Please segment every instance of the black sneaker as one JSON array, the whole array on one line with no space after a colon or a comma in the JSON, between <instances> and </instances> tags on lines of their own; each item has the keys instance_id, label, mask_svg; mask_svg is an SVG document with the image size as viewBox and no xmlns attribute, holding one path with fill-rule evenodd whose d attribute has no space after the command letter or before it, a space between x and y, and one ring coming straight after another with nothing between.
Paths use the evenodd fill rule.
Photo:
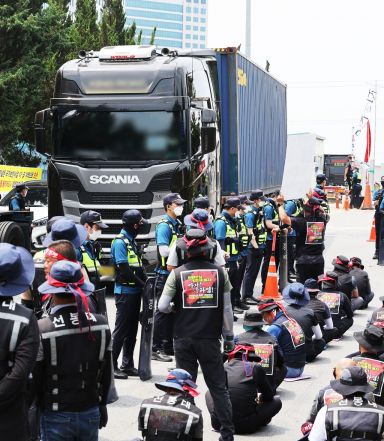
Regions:
<instances>
[{"instance_id":1,"label":"black sneaker","mask_svg":"<svg viewBox=\"0 0 384 441\"><path fill-rule=\"evenodd\" d=\"M171 362L173 361L172 357L168 356L161 351L162 350L158 350L156 351L152 351L152 355L151 359L156 361L167 362Z\"/></svg>"},{"instance_id":2,"label":"black sneaker","mask_svg":"<svg viewBox=\"0 0 384 441\"><path fill-rule=\"evenodd\" d=\"M128 379L128 374L125 372L119 369L114 369L114 378L117 379Z\"/></svg>"},{"instance_id":3,"label":"black sneaker","mask_svg":"<svg viewBox=\"0 0 384 441\"><path fill-rule=\"evenodd\" d=\"M375 253L372 259L376 259L377 261L378 257L378 253L376 250Z\"/></svg>"},{"instance_id":4,"label":"black sneaker","mask_svg":"<svg viewBox=\"0 0 384 441\"><path fill-rule=\"evenodd\" d=\"M244 311L249 310L250 308L250 306L246 305L244 302L240 301L238 301L235 306L235 308L238 308Z\"/></svg>"},{"instance_id":5,"label":"black sneaker","mask_svg":"<svg viewBox=\"0 0 384 441\"><path fill-rule=\"evenodd\" d=\"M257 299L256 298L252 296L253 297L246 297L241 301L247 305L257 305L259 303Z\"/></svg>"},{"instance_id":6,"label":"black sneaker","mask_svg":"<svg viewBox=\"0 0 384 441\"><path fill-rule=\"evenodd\" d=\"M238 306L234 306L233 309L233 313L236 314L243 314L244 312L244 310L239 308Z\"/></svg>"},{"instance_id":7,"label":"black sneaker","mask_svg":"<svg viewBox=\"0 0 384 441\"><path fill-rule=\"evenodd\" d=\"M238 316L237 318L234 314L233 319L233 321L236 322L238 321Z\"/></svg>"},{"instance_id":8,"label":"black sneaker","mask_svg":"<svg viewBox=\"0 0 384 441\"><path fill-rule=\"evenodd\" d=\"M133 367L131 368L126 367L122 366L121 365L120 370L124 372L129 376L135 376L135 377L139 376L139 373L137 369Z\"/></svg>"}]
</instances>

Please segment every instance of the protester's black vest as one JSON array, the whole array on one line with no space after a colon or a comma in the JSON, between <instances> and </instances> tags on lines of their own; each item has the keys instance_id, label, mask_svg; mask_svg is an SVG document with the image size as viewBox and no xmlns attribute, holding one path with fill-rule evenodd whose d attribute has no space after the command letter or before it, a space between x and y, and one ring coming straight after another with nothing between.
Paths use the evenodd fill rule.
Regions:
<instances>
[{"instance_id":1,"label":"protester's black vest","mask_svg":"<svg viewBox=\"0 0 384 441\"><path fill-rule=\"evenodd\" d=\"M189 261L191 256L199 254L203 260L206 260L212 263L214 262L215 257L217 253L217 242L209 238L207 243L195 249L193 248L189 250L187 249L187 245L183 238L179 238L176 243L176 251L178 259L178 266L183 265Z\"/></svg>"},{"instance_id":2,"label":"protester's black vest","mask_svg":"<svg viewBox=\"0 0 384 441\"><path fill-rule=\"evenodd\" d=\"M379 441L384 430L384 408L361 397L355 397L348 399L344 399L334 404L328 406L326 416L326 429L328 441L359 441L364 440L375 441Z\"/></svg>"},{"instance_id":3,"label":"protester's black vest","mask_svg":"<svg viewBox=\"0 0 384 441\"><path fill-rule=\"evenodd\" d=\"M201 260L193 260L175 270L176 282L176 293L174 300L176 311L174 336L179 337L208 338L220 338L222 332L223 318L223 291L225 279L223 269L209 262Z\"/></svg>"},{"instance_id":4,"label":"protester's black vest","mask_svg":"<svg viewBox=\"0 0 384 441\"><path fill-rule=\"evenodd\" d=\"M292 337L284 324L288 323L288 319L283 313L280 317L275 320L272 324L280 327L282 331L278 339L279 345L283 353L286 365L293 368L301 368L305 366L306 360L306 355L305 336L303 331L301 330L304 336L304 342L295 348L292 341Z\"/></svg>"},{"instance_id":5,"label":"protester's black vest","mask_svg":"<svg viewBox=\"0 0 384 441\"><path fill-rule=\"evenodd\" d=\"M154 440L159 441L177 440L182 441L192 440L194 438L202 438L202 434L196 432L201 430L201 410L193 404L183 394L175 395L164 394L165 395L147 399L142 402L139 414L139 430L141 430L144 437L145 441L150 441Z\"/></svg>"},{"instance_id":6,"label":"protester's black vest","mask_svg":"<svg viewBox=\"0 0 384 441\"><path fill-rule=\"evenodd\" d=\"M15 355L17 347L20 342L25 331L29 324L33 312L19 304L15 303L12 299L6 298L0 302L0 364L0 381L11 369L15 360Z\"/></svg>"},{"instance_id":7,"label":"protester's black vest","mask_svg":"<svg viewBox=\"0 0 384 441\"><path fill-rule=\"evenodd\" d=\"M58 411L81 412L99 404L100 384L101 377L104 367L106 350L110 350L111 335L105 316L89 313L89 322L83 312L81 316L81 323L82 329L80 329L76 305L61 309L38 322L41 334L46 368L46 380L43 395L42 407L48 410ZM89 333L89 324L92 328Z\"/></svg>"}]
</instances>

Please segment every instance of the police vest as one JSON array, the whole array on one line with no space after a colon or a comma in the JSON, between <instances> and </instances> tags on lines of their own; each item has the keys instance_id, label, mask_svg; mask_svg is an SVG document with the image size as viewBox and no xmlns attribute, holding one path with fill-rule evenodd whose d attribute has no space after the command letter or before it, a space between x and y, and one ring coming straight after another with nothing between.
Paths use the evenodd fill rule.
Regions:
<instances>
[{"instance_id":1,"label":"police vest","mask_svg":"<svg viewBox=\"0 0 384 441\"><path fill-rule=\"evenodd\" d=\"M80 248L82 259L81 265L84 267L88 275L91 282L95 281L99 282L99 271L101 266L99 261L98 261L97 257L93 258L89 255L85 246L81 244ZM93 248L93 245L90 241L90 243Z\"/></svg>"},{"instance_id":2,"label":"police vest","mask_svg":"<svg viewBox=\"0 0 384 441\"><path fill-rule=\"evenodd\" d=\"M375 441L379 441L384 430L384 408L361 397L356 396L351 399L344 399L336 403L329 405L327 409L325 422L328 441L359 441L364 440Z\"/></svg>"},{"instance_id":3,"label":"police vest","mask_svg":"<svg viewBox=\"0 0 384 441\"><path fill-rule=\"evenodd\" d=\"M264 212L265 207L269 206L272 207L274 213L273 217L272 222L274 225L279 225L279 216L278 211L275 204L270 202L266 202L264 205L263 210L263 214ZM266 225L265 223L265 229L266 227L267 231L272 231ZM264 224L265 222L265 217L264 219Z\"/></svg>"},{"instance_id":4,"label":"police vest","mask_svg":"<svg viewBox=\"0 0 384 441\"><path fill-rule=\"evenodd\" d=\"M239 237L240 249L243 250L247 249L249 244L250 240L247 230L247 228L245 224L244 217L242 217L238 219L240 228L239 235Z\"/></svg>"},{"instance_id":5,"label":"police vest","mask_svg":"<svg viewBox=\"0 0 384 441\"><path fill-rule=\"evenodd\" d=\"M226 229L225 247L225 251L231 256L235 256L239 254L239 240L237 228L236 224L232 226L225 216L220 216L215 220L221 220L225 223Z\"/></svg>"},{"instance_id":6,"label":"police vest","mask_svg":"<svg viewBox=\"0 0 384 441\"><path fill-rule=\"evenodd\" d=\"M21 305L16 303L10 298L4 298L0 304L0 327L1 331L0 336L0 380L10 371L14 364L17 345L20 343L21 337L25 333L33 314L32 310L26 308Z\"/></svg>"},{"instance_id":7,"label":"police vest","mask_svg":"<svg viewBox=\"0 0 384 441\"><path fill-rule=\"evenodd\" d=\"M209 238L207 243L197 247L193 247L188 250L187 245L183 238L179 238L176 243L176 251L178 259L178 266L184 265L186 263L190 260L197 258L208 261L213 263L217 254L217 242Z\"/></svg>"},{"instance_id":8,"label":"police vest","mask_svg":"<svg viewBox=\"0 0 384 441\"><path fill-rule=\"evenodd\" d=\"M163 219L157 224L156 229L160 224L164 223L168 225L171 231L172 237L171 235L171 240L169 244L169 248L172 246L181 235L176 230L174 224L170 221L166 219ZM159 249L159 245L157 245L157 252L158 268L165 270L167 270L167 257L161 256Z\"/></svg>"},{"instance_id":9,"label":"police vest","mask_svg":"<svg viewBox=\"0 0 384 441\"><path fill-rule=\"evenodd\" d=\"M303 211L303 207L301 203L297 200L290 200L286 202L288 202L290 201L294 203L296 208L294 213L290 216L295 217L296 217L300 215Z\"/></svg>"},{"instance_id":10,"label":"police vest","mask_svg":"<svg viewBox=\"0 0 384 441\"><path fill-rule=\"evenodd\" d=\"M142 433L145 441L168 441L173 440L186 441L203 438L202 411L188 400L183 394L175 395L164 394L164 395L144 400L141 405L139 415L139 429Z\"/></svg>"},{"instance_id":11,"label":"police vest","mask_svg":"<svg viewBox=\"0 0 384 441\"><path fill-rule=\"evenodd\" d=\"M126 246L127 254L127 262L129 266L135 273L140 271L138 270L142 268L142 262L139 253L136 248L133 244L127 237L122 234L120 234L112 241L112 245L116 240L122 240ZM118 265L115 265L116 277L115 279L117 283L128 286L133 287L137 286L135 282L123 282Z\"/></svg>"},{"instance_id":12,"label":"police vest","mask_svg":"<svg viewBox=\"0 0 384 441\"><path fill-rule=\"evenodd\" d=\"M13 209L12 205L12 201L16 200L18 204L19 207L18 210L14 210L17 211L21 211L25 210L25 205L26 207L25 200L21 195L21 194L18 193L10 199L9 204L9 210L12 211Z\"/></svg>"},{"instance_id":13,"label":"police vest","mask_svg":"<svg viewBox=\"0 0 384 441\"><path fill-rule=\"evenodd\" d=\"M176 284L176 294L174 298L174 302L176 311L174 332L175 338L180 337L203 338L220 338L222 333L224 300L223 291L225 280L223 269L209 262L201 260L193 260L180 267L175 270Z\"/></svg>"},{"instance_id":14,"label":"police vest","mask_svg":"<svg viewBox=\"0 0 384 441\"><path fill-rule=\"evenodd\" d=\"M377 202L378 200L378 202L376 206L375 207L375 211L378 212L380 211L380 206L382 202L384 194L384 189L380 189L378 192Z\"/></svg>"},{"instance_id":15,"label":"police vest","mask_svg":"<svg viewBox=\"0 0 384 441\"><path fill-rule=\"evenodd\" d=\"M105 364L110 363L110 359L106 356L106 352L111 350L111 336L107 320L104 316L91 313L84 313L78 314L76 306L68 306L47 317L38 321L44 353L45 371L45 385L42 398L42 406L45 410L75 412L81 412L99 404L100 388L100 382ZM89 325L92 329L89 334ZM80 330L79 321L82 327Z\"/></svg>"},{"instance_id":16,"label":"police vest","mask_svg":"<svg viewBox=\"0 0 384 441\"><path fill-rule=\"evenodd\" d=\"M294 320L290 320L283 314L275 320L272 324L277 326L282 330L278 338L278 343L283 353L285 362L286 365L293 368L301 368L305 366L306 360L306 356L305 335L299 324Z\"/></svg>"}]
</instances>

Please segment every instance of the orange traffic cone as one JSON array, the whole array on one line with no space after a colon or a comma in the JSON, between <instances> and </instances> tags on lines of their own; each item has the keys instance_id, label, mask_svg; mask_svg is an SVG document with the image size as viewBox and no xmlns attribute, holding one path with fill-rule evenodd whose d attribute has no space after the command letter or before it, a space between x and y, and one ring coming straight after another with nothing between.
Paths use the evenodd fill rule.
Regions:
<instances>
[{"instance_id":1,"label":"orange traffic cone","mask_svg":"<svg viewBox=\"0 0 384 441\"><path fill-rule=\"evenodd\" d=\"M336 209L339 209L339 204L340 200L339 199L340 197L338 192L336 190L335 199Z\"/></svg>"},{"instance_id":2,"label":"orange traffic cone","mask_svg":"<svg viewBox=\"0 0 384 441\"><path fill-rule=\"evenodd\" d=\"M371 242L375 242L376 240L376 235L375 222L375 218L373 218L372 226L371 227L370 236L368 240L366 241Z\"/></svg>"},{"instance_id":3,"label":"orange traffic cone","mask_svg":"<svg viewBox=\"0 0 384 441\"><path fill-rule=\"evenodd\" d=\"M347 211L349 210L350 206L349 196L347 195L344 196L343 205L343 209Z\"/></svg>"},{"instance_id":4,"label":"orange traffic cone","mask_svg":"<svg viewBox=\"0 0 384 441\"><path fill-rule=\"evenodd\" d=\"M262 299L271 298L278 299L282 298L278 290L278 277L276 269L276 265L274 253L275 252L276 236L276 232L273 232L272 254L270 258L267 277L263 294L258 298Z\"/></svg>"},{"instance_id":5,"label":"orange traffic cone","mask_svg":"<svg viewBox=\"0 0 384 441\"><path fill-rule=\"evenodd\" d=\"M372 199L371 190L370 184L367 181L365 188L365 192L363 201L361 206L360 209L373 209Z\"/></svg>"}]
</instances>

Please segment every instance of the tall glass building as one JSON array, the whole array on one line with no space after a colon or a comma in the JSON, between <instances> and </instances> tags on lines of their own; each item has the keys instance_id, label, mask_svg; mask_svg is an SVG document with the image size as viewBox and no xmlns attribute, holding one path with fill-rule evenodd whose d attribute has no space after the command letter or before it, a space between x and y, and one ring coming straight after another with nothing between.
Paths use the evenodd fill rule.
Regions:
<instances>
[{"instance_id":1,"label":"tall glass building","mask_svg":"<svg viewBox=\"0 0 384 441\"><path fill-rule=\"evenodd\" d=\"M197 49L206 47L207 29L207 4L208 0L122 0L124 6L127 19L127 25L131 25L135 21L138 31L143 30L143 36L142 43L145 44L149 43L152 31L156 27L156 33L155 44L160 47L181 48L186 48ZM69 8L72 15L75 11L76 5L76 0L71 0L69 4ZM103 0L96 0L96 4L99 11L102 8Z\"/></svg>"}]
</instances>

